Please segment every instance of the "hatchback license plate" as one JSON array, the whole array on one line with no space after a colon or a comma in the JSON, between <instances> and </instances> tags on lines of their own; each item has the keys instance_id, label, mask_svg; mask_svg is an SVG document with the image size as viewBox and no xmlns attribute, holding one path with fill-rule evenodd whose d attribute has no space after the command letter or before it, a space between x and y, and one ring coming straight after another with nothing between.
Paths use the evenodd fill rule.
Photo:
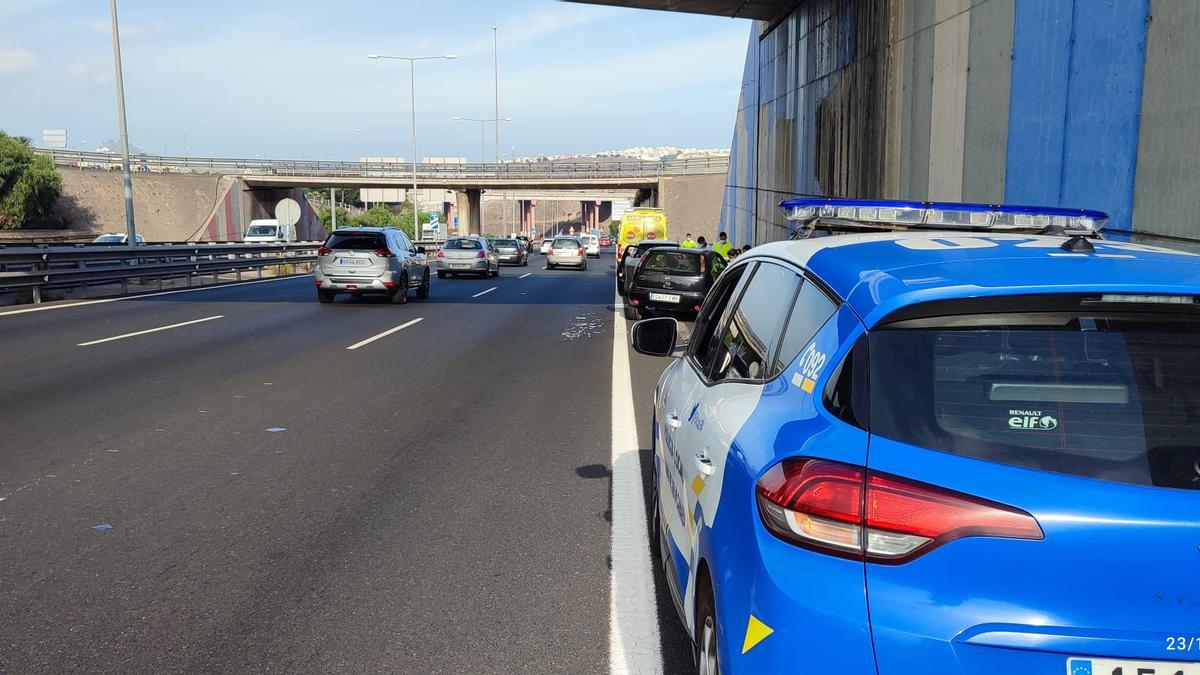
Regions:
<instances>
[{"instance_id":1,"label":"hatchback license plate","mask_svg":"<svg viewBox=\"0 0 1200 675\"><path fill-rule=\"evenodd\" d=\"M358 258L339 258L337 262L341 265L352 266L364 266L369 264L369 260Z\"/></svg>"},{"instance_id":2,"label":"hatchback license plate","mask_svg":"<svg viewBox=\"0 0 1200 675\"><path fill-rule=\"evenodd\" d=\"M1083 658L1068 658L1067 663L1067 675L1200 675L1200 663L1191 663L1160 661L1150 661L1115 659Z\"/></svg>"},{"instance_id":3,"label":"hatchback license plate","mask_svg":"<svg viewBox=\"0 0 1200 675\"><path fill-rule=\"evenodd\" d=\"M656 293L651 292L649 295L650 300L662 302L675 303L680 303L680 296L672 294Z\"/></svg>"},{"instance_id":4,"label":"hatchback license plate","mask_svg":"<svg viewBox=\"0 0 1200 675\"><path fill-rule=\"evenodd\" d=\"M449 267L454 268L469 268L474 266L469 263L450 263Z\"/></svg>"}]
</instances>

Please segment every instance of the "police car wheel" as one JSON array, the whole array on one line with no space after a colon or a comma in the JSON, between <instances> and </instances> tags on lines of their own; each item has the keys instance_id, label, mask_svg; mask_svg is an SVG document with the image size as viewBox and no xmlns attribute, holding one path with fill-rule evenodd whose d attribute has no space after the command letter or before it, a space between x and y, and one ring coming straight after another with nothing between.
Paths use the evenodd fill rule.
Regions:
<instances>
[{"instance_id":1,"label":"police car wheel","mask_svg":"<svg viewBox=\"0 0 1200 675\"><path fill-rule=\"evenodd\" d=\"M695 661L699 675L720 675L719 651L717 645L717 621L711 597L711 590L706 584L703 589L698 590L695 639Z\"/></svg>"}]
</instances>

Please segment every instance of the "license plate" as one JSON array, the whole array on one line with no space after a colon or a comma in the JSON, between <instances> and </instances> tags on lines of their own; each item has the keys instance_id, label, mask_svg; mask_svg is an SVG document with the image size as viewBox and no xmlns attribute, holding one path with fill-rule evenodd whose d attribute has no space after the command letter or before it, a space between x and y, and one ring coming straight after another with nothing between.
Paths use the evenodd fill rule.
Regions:
<instances>
[{"instance_id":1,"label":"license plate","mask_svg":"<svg viewBox=\"0 0 1200 675\"><path fill-rule=\"evenodd\" d=\"M348 266L364 266L369 264L369 260L358 258L338 258L338 264Z\"/></svg>"},{"instance_id":2,"label":"license plate","mask_svg":"<svg viewBox=\"0 0 1200 675\"><path fill-rule=\"evenodd\" d=\"M651 292L649 295L650 300L662 302L675 303L679 303L681 298L677 295L672 294L656 293Z\"/></svg>"},{"instance_id":3,"label":"license plate","mask_svg":"<svg viewBox=\"0 0 1200 675\"><path fill-rule=\"evenodd\" d=\"M1200 675L1200 663L1186 663L1178 662L1104 659L1094 658L1070 658L1067 662L1067 675Z\"/></svg>"},{"instance_id":4,"label":"license plate","mask_svg":"<svg viewBox=\"0 0 1200 675\"><path fill-rule=\"evenodd\" d=\"M455 268L469 268L474 266L468 263L450 263L448 267Z\"/></svg>"}]
</instances>

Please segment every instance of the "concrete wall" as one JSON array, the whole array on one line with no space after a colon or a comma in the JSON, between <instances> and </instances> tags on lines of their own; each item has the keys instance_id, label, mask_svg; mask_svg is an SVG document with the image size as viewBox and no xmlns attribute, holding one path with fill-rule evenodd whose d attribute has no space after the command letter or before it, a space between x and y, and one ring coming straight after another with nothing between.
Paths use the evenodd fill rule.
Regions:
<instances>
[{"instance_id":1,"label":"concrete wall","mask_svg":"<svg viewBox=\"0 0 1200 675\"><path fill-rule=\"evenodd\" d=\"M1134 230L1178 237L1200 238L1200 219L1197 215L1196 194L1200 181L1200 35L1200 12L1192 1L1159 0L1151 2L1146 51L1145 76L1136 172L1137 178L1134 199Z\"/></svg>"},{"instance_id":2,"label":"concrete wall","mask_svg":"<svg viewBox=\"0 0 1200 675\"><path fill-rule=\"evenodd\" d=\"M802 0L782 22L755 25L750 35L720 222L737 243L769 241L789 236L777 202L792 196L815 195L1017 203L1097 208L1110 213L1109 232L1138 231L1200 238L1200 221L1191 215L1190 190L1200 179L1200 2L1173 0Z\"/></svg>"},{"instance_id":3,"label":"concrete wall","mask_svg":"<svg viewBox=\"0 0 1200 675\"><path fill-rule=\"evenodd\" d=\"M151 241L183 241L196 236L224 191L221 177L215 175L135 173L133 179L135 222L139 233ZM71 202L71 210L78 214L71 223L71 227L96 232L125 232L124 194L121 173L112 171L61 169L64 201Z\"/></svg>"},{"instance_id":4,"label":"concrete wall","mask_svg":"<svg viewBox=\"0 0 1200 675\"><path fill-rule=\"evenodd\" d=\"M659 199L667 219L670 234L674 237L681 237L686 232L690 232L695 236L705 236L709 242L714 241L719 230L725 182L725 177L721 174L665 177L660 180Z\"/></svg>"}]
</instances>

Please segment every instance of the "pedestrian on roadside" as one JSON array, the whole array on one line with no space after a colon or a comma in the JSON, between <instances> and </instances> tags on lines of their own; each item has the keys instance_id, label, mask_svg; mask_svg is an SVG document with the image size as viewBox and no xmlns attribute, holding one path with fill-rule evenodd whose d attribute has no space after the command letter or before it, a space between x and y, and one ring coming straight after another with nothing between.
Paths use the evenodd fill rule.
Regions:
<instances>
[{"instance_id":1,"label":"pedestrian on roadside","mask_svg":"<svg viewBox=\"0 0 1200 675\"><path fill-rule=\"evenodd\" d=\"M691 232L690 232L685 235L684 241L681 243L681 247L686 248L695 248L697 244L692 238Z\"/></svg>"},{"instance_id":2,"label":"pedestrian on roadside","mask_svg":"<svg viewBox=\"0 0 1200 675\"><path fill-rule=\"evenodd\" d=\"M744 253L749 252L752 248L750 244L747 244L742 247L742 253Z\"/></svg>"},{"instance_id":3,"label":"pedestrian on roadside","mask_svg":"<svg viewBox=\"0 0 1200 675\"><path fill-rule=\"evenodd\" d=\"M731 243L728 240L726 232L723 231L718 234L718 241L713 246L713 250L725 258L729 260L732 247Z\"/></svg>"},{"instance_id":4,"label":"pedestrian on roadside","mask_svg":"<svg viewBox=\"0 0 1200 675\"><path fill-rule=\"evenodd\" d=\"M708 246L707 242L704 236L699 236L696 243L698 248L702 250L707 250Z\"/></svg>"}]
</instances>

